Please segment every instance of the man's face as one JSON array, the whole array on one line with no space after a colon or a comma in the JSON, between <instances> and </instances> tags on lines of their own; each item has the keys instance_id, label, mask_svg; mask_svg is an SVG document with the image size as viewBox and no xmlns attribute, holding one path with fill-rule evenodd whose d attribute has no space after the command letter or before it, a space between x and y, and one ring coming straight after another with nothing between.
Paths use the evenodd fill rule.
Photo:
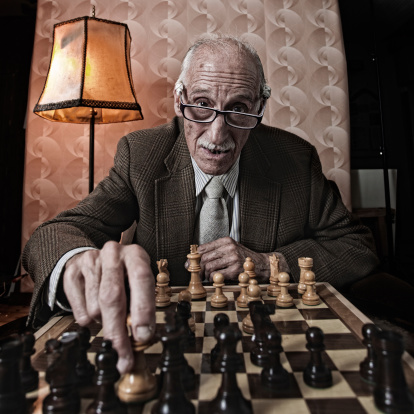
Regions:
<instances>
[{"instance_id":1,"label":"man's face","mask_svg":"<svg viewBox=\"0 0 414 414\"><path fill-rule=\"evenodd\" d=\"M254 62L244 54L239 54L235 48L234 53L230 56L219 51L212 53L209 49L201 47L195 53L192 60L192 64L187 75L182 96L183 103L210 107L221 110L234 110L257 114L260 108L259 93L259 77ZM219 175L226 173L237 159L248 138L250 131L234 128L225 123L223 115L218 115L216 119L211 123L202 124L184 119L184 124L186 140L190 153L202 171L208 174ZM182 116L180 109L180 96L175 92L175 111L178 116Z\"/></svg>"}]
</instances>

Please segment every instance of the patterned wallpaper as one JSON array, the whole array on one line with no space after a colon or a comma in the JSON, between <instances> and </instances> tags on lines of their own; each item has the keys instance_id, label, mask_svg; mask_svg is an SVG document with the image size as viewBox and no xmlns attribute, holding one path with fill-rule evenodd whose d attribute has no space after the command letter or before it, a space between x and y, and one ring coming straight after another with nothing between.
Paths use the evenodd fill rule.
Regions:
<instances>
[{"instance_id":1,"label":"patterned wallpaper","mask_svg":"<svg viewBox=\"0 0 414 414\"><path fill-rule=\"evenodd\" d=\"M49 64L54 24L81 16L91 15L92 5L96 8L95 17L123 22L128 25L132 37L131 54L133 79L138 101L142 108L144 120L119 124L95 125L95 183L99 182L110 170L118 139L130 131L147 128L167 122L174 116L173 103L173 87L179 73L181 60L191 43L203 33L220 31L241 36L255 46L262 60L272 94L267 106L264 122L293 132L315 145L321 158L325 175L337 183L347 207L351 209L350 190L349 128L346 62L337 0L80 0L38 0L37 20L29 90L26 143L22 241L24 245L36 227L62 210L75 206L88 192L89 126L51 122L34 115L32 111L42 91Z\"/></svg>"}]
</instances>

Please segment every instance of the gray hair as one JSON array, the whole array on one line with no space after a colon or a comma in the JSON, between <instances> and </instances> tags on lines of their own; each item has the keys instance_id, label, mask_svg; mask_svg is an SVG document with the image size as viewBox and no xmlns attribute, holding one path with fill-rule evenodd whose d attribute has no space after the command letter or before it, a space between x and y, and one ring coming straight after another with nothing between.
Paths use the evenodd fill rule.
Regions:
<instances>
[{"instance_id":1,"label":"gray hair","mask_svg":"<svg viewBox=\"0 0 414 414\"><path fill-rule=\"evenodd\" d=\"M175 84L175 90L179 93L183 91L186 77L192 62L196 50L205 45L213 50L222 49L230 45L235 45L239 51L245 53L252 58L255 63L260 79L260 97L266 101L271 95L271 89L266 81L262 64L257 52L251 44L234 36L219 34L210 34L204 36L195 42L188 50L182 62L181 68L181 72L178 79Z\"/></svg>"}]
</instances>

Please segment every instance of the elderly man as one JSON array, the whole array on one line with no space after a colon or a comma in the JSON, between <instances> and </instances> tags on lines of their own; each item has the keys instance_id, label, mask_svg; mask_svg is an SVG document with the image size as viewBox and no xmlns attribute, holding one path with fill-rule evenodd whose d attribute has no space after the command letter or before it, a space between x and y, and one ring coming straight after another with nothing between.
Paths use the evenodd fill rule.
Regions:
<instances>
[{"instance_id":1,"label":"elderly man","mask_svg":"<svg viewBox=\"0 0 414 414\"><path fill-rule=\"evenodd\" d=\"M131 313L133 335L138 341L150 338L155 323L154 276L157 259L168 259L172 285L188 285L189 274L184 267L190 244L198 243L204 277L209 280L215 271L223 273L226 279L236 280L246 257L250 256L256 264L256 274L266 281L269 276L269 253L276 252L282 270L290 271L294 282L299 279L298 256L312 256L318 278L339 287L362 278L378 264L368 229L355 223L323 174L315 148L295 135L260 124L270 90L266 83L260 59L251 46L231 37L203 38L190 48L183 62L182 71L174 92L176 118L169 123L149 130L133 132L120 140L113 168L95 190L77 206L39 227L26 246L23 257L24 265L35 281L30 320L38 326L59 310L71 308L77 321L83 326L96 319L102 321L104 336L111 339L120 356L118 367L122 373L131 366L132 354L125 327L126 313ZM213 182L225 193L218 196L222 211L217 219L204 219L203 207L210 202L208 185ZM137 224L132 245L118 244L121 235L135 220ZM219 222L223 225L215 237L210 230ZM131 305L127 310L127 294Z\"/></svg>"}]
</instances>

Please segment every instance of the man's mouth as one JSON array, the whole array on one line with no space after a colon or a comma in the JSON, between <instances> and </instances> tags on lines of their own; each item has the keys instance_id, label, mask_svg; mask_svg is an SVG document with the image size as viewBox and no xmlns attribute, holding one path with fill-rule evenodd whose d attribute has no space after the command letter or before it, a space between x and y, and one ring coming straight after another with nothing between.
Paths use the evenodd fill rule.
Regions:
<instances>
[{"instance_id":1,"label":"man's mouth","mask_svg":"<svg viewBox=\"0 0 414 414\"><path fill-rule=\"evenodd\" d=\"M213 150L203 147L206 149L211 153L215 155L217 155L229 152L231 150L223 150L213 149Z\"/></svg>"}]
</instances>

